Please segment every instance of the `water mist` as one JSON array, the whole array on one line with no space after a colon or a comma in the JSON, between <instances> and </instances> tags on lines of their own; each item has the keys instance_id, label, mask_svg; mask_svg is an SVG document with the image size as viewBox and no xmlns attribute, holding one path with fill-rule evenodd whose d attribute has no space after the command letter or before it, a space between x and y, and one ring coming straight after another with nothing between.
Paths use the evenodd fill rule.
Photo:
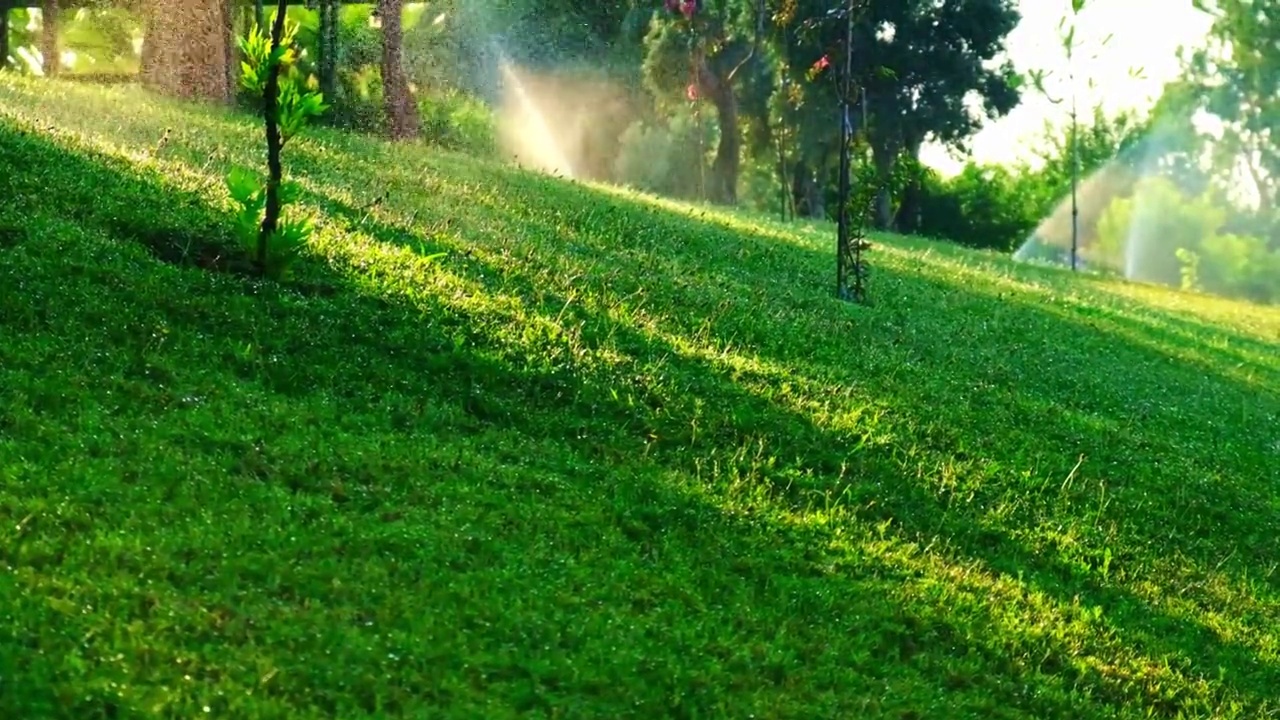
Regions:
<instances>
[{"instance_id":1,"label":"water mist","mask_svg":"<svg viewBox=\"0 0 1280 720\"><path fill-rule=\"evenodd\" d=\"M503 49L495 42L493 46L503 86L508 93L508 99L515 102L514 112L503 114L504 135L511 151L516 155L520 163L548 173L574 179L575 173L572 164L548 122L545 113L536 102Z\"/></svg>"}]
</instances>

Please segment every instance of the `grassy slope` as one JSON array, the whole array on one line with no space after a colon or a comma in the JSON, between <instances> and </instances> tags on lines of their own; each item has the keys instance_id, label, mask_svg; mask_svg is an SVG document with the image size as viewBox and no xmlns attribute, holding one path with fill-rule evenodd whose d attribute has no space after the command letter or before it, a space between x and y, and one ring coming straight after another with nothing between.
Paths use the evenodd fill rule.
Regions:
<instances>
[{"instance_id":1,"label":"grassy slope","mask_svg":"<svg viewBox=\"0 0 1280 720\"><path fill-rule=\"evenodd\" d=\"M1280 432L1280 312L1041 270L926 243L895 239L874 251L874 308L852 308L830 300L828 233L709 213L546 179L428 151L321 132L286 151L322 223L315 250L289 289L156 262L143 243L216 236L224 225L218 176L232 161L252 162L260 133L252 121L150 101L138 92L0 80L0 557L0 716L41 717L502 717L1264 717L1280 713Z\"/></svg>"}]
</instances>

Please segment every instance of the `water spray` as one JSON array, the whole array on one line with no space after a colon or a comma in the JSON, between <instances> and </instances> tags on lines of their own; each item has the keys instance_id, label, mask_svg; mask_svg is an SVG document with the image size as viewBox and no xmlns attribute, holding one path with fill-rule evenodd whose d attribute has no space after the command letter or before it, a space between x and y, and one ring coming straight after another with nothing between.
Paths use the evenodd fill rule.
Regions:
<instances>
[{"instance_id":1,"label":"water spray","mask_svg":"<svg viewBox=\"0 0 1280 720\"><path fill-rule=\"evenodd\" d=\"M522 114L521 132L524 137L522 144L531 154L530 158L538 169L570 179L576 177L575 169L553 133L542 110L534 100L502 47L500 39L494 39L490 44L497 58L497 64L503 85L512 92Z\"/></svg>"}]
</instances>

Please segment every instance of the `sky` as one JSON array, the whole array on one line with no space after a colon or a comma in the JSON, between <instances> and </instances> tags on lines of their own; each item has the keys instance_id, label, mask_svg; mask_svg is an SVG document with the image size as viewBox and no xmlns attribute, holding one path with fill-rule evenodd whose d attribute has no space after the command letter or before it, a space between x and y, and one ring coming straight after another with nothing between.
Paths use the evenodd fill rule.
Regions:
<instances>
[{"instance_id":1,"label":"sky","mask_svg":"<svg viewBox=\"0 0 1280 720\"><path fill-rule=\"evenodd\" d=\"M1109 110L1146 106L1158 96L1164 84L1175 77L1180 69L1176 54L1179 46L1201 44L1211 20L1192 6L1192 0L1088 0L1077 21L1077 81L1080 108L1088 108L1099 102ZM1019 0L1023 21L1008 37L1007 52L1021 73L1035 68L1051 73L1045 88L1056 94L1065 94L1068 65L1057 27L1064 16L1070 15L1070 0ZM972 158L981 163L1006 163L1027 157L1027 142L1040 133L1046 120L1065 121L1070 109L1067 105L1055 106L1029 87L1021 104L1009 115L991 124L971 140ZM965 161L951 157L943 147L925 146L921 153L922 161L948 175L958 171ZM1130 77L1130 69L1143 68L1142 78ZM1103 46L1103 40L1109 35L1113 37Z\"/></svg>"}]
</instances>

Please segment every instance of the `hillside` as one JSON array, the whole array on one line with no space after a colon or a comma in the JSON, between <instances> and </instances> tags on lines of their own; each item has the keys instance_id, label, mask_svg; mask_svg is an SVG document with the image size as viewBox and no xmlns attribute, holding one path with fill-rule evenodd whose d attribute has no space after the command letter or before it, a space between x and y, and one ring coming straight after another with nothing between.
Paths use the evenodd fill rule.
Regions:
<instances>
[{"instance_id":1,"label":"hillside","mask_svg":"<svg viewBox=\"0 0 1280 720\"><path fill-rule=\"evenodd\" d=\"M200 717L1260 718L1280 711L1280 311L1036 268L923 241L887 237L873 252L873 307L852 307L831 299L831 233L567 183L434 151L316 130L285 151L321 228L313 252L283 286L172 263L184 250L221 238L229 224L221 177L231 163L255 163L260 133L253 119L155 101L134 89L105 90L0 76L0 551L0 716L21 718Z\"/></svg>"}]
</instances>

